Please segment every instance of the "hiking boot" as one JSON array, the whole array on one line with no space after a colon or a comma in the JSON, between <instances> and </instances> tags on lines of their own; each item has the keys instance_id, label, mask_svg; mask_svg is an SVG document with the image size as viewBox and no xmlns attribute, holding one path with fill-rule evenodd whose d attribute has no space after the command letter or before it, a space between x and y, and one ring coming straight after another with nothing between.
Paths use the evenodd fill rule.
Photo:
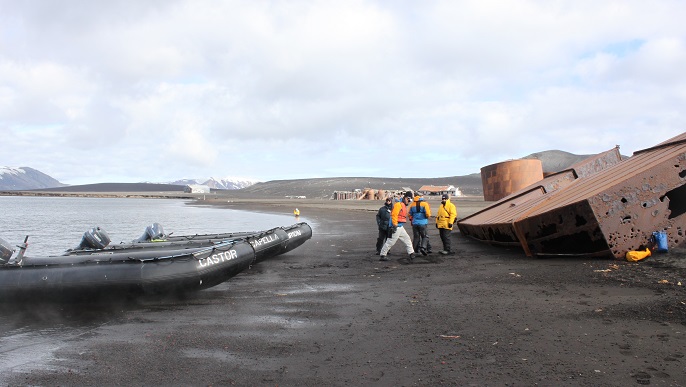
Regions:
<instances>
[{"instance_id":1,"label":"hiking boot","mask_svg":"<svg viewBox=\"0 0 686 387\"><path fill-rule=\"evenodd\" d=\"M448 255L449 252L444 250L442 250L438 252L440 253L438 254L444 255Z\"/></svg>"},{"instance_id":2,"label":"hiking boot","mask_svg":"<svg viewBox=\"0 0 686 387\"><path fill-rule=\"evenodd\" d=\"M412 253L408 255L410 256L409 257L410 261L411 261L417 256L413 253Z\"/></svg>"},{"instance_id":3,"label":"hiking boot","mask_svg":"<svg viewBox=\"0 0 686 387\"><path fill-rule=\"evenodd\" d=\"M380 261L388 261L391 259L387 258L387 256L385 255L381 255L380 257Z\"/></svg>"},{"instance_id":4,"label":"hiking boot","mask_svg":"<svg viewBox=\"0 0 686 387\"><path fill-rule=\"evenodd\" d=\"M428 254L427 250L423 248L420 248L420 252L423 256L427 256Z\"/></svg>"}]
</instances>

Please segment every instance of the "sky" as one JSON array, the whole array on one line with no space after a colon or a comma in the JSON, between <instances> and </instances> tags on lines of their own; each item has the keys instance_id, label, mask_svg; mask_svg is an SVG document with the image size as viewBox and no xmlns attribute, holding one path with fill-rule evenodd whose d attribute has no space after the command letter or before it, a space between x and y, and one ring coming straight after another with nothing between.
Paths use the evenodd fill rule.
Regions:
<instances>
[{"instance_id":1,"label":"sky","mask_svg":"<svg viewBox=\"0 0 686 387\"><path fill-rule=\"evenodd\" d=\"M66 184L114 182L166 182L184 178L240 178L260 181L325 177L445 177L478 173L483 166L547 150L561 150L576 154L596 154L618 146L626 156L686 131L686 1L676 0L622 0L618 1L562 0L422 0L243 1L199 0L26 1L0 0L0 166L32 167Z\"/></svg>"}]
</instances>

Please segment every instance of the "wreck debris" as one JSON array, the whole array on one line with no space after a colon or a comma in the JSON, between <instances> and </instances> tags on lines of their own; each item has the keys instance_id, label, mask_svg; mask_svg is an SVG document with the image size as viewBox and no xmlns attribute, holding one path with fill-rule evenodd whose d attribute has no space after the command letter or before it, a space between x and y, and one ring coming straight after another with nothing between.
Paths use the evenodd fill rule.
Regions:
<instances>
[{"instance_id":1,"label":"wreck debris","mask_svg":"<svg viewBox=\"0 0 686 387\"><path fill-rule=\"evenodd\" d=\"M396 197L401 196L408 191L413 191L411 188L403 187L400 189L395 190L375 189L371 188L357 189L350 191L334 191L331 197L332 200L383 200L390 197Z\"/></svg>"},{"instance_id":2,"label":"wreck debris","mask_svg":"<svg viewBox=\"0 0 686 387\"><path fill-rule=\"evenodd\" d=\"M627 252L648 247L653 231L666 231L669 245L676 246L685 244L686 214L686 132L678 136L650 148L635 152L632 157L622 160L618 147L586 159L565 170L549 176L534 184L504 198L483 210L459 221L458 226L463 235L494 244L519 245L528 256L571 255L596 256L611 256L622 260Z\"/></svg>"},{"instance_id":3,"label":"wreck debris","mask_svg":"<svg viewBox=\"0 0 686 387\"><path fill-rule=\"evenodd\" d=\"M354 191L334 191L334 192L331 198L334 200L383 200L391 194L382 189L364 188L363 190L359 189L355 189Z\"/></svg>"}]
</instances>

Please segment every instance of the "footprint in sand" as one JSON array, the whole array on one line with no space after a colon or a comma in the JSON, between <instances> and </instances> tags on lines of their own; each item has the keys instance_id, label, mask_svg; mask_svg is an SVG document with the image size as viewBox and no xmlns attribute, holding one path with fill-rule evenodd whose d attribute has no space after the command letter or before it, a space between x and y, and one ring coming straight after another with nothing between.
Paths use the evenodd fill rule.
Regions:
<instances>
[{"instance_id":1,"label":"footprint in sand","mask_svg":"<svg viewBox=\"0 0 686 387\"><path fill-rule=\"evenodd\" d=\"M631 377L635 378L637 383L643 385L649 385L650 383L651 375L647 373L642 371L638 371L631 374Z\"/></svg>"}]
</instances>

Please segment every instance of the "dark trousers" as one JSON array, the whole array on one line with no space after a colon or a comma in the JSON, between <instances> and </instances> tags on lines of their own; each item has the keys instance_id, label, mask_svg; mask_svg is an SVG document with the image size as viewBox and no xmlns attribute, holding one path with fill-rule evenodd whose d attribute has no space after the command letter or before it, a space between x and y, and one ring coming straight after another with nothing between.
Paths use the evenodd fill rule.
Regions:
<instances>
[{"instance_id":1,"label":"dark trousers","mask_svg":"<svg viewBox=\"0 0 686 387\"><path fill-rule=\"evenodd\" d=\"M378 235L376 245L376 252L379 254L387 238L388 232L387 230L381 229L379 227L378 231Z\"/></svg>"},{"instance_id":2,"label":"dark trousers","mask_svg":"<svg viewBox=\"0 0 686 387\"><path fill-rule=\"evenodd\" d=\"M449 252L451 252L451 242L450 238L451 232L453 230L443 228L439 228L439 233L443 246L443 250Z\"/></svg>"},{"instance_id":3,"label":"dark trousers","mask_svg":"<svg viewBox=\"0 0 686 387\"><path fill-rule=\"evenodd\" d=\"M429 251L429 242L427 230L427 225L412 225L413 233L413 247L416 252L420 251L420 248Z\"/></svg>"}]
</instances>

